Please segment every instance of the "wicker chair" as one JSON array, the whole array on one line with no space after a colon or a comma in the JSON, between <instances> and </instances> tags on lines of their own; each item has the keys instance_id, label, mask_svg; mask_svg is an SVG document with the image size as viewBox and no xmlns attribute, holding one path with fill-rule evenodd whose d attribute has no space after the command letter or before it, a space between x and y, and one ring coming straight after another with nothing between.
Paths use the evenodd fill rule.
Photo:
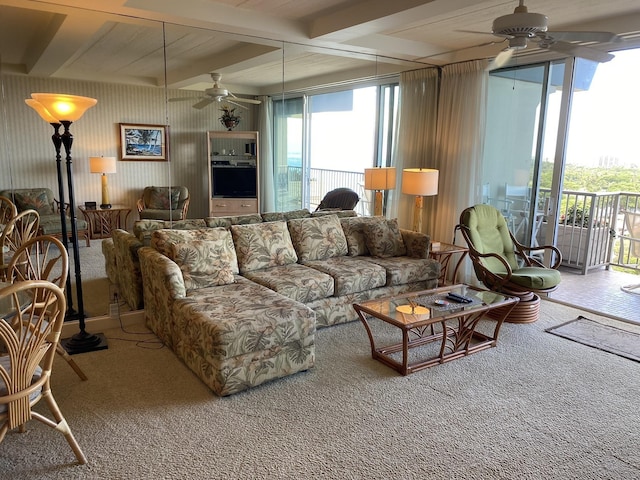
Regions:
<instances>
[{"instance_id":1,"label":"wicker chair","mask_svg":"<svg viewBox=\"0 0 640 480\"><path fill-rule=\"evenodd\" d=\"M323 198L317 208L316 211L331 209L342 210L353 210L360 200L357 192L348 188L342 187L329 191Z\"/></svg>"},{"instance_id":2,"label":"wicker chair","mask_svg":"<svg viewBox=\"0 0 640 480\"><path fill-rule=\"evenodd\" d=\"M4 281L7 279L9 263L16 252L23 243L36 236L39 228L39 214L34 210L27 210L18 214L7 223L0 234L0 281Z\"/></svg>"},{"instance_id":3,"label":"wicker chair","mask_svg":"<svg viewBox=\"0 0 640 480\"><path fill-rule=\"evenodd\" d=\"M460 230L469 248L469 255L477 277L488 289L504 294L520 297L520 302L513 309L505 321L513 323L528 323L536 321L539 315L539 293L547 294L558 287L561 277L557 270L562 260L561 252L554 246L527 247L519 243L507 226L507 222L501 211L492 206L482 204L467 208L461 213L460 223L456 228ZM538 260L529 254L533 252L538 253L545 250L551 252L553 260L552 268L547 268Z\"/></svg>"},{"instance_id":4,"label":"wicker chair","mask_svg":"<svg viewBox=\"0 0 640 480\"><path fill-rule=\"evenodd\" d=\"M11 282L31 280L48 280L64 290L67 279L69 268L68 254L60 240L49 234L32 238L21 245L12 258L8 266L8 278ZM56 350L83 381L88 379L85 374L61 345L57 343ZM42 309L47 305L41 305Z\"/></svg>"},{"instance_id":5,"label":"wicker chair","mask_svg":"<svg viewBox=\"0 0 640 480\"><path fill-rule=\"evenodd\" d=\"M151 186L144 189L141 198L137 200L137 208L140 219L173 220L182 220L186 219L190 199L187 187L182 186L166 187L157 187Z\"/></svg>"},{"instance_id":6,"label":"wicker chair","mask_svg":"<svg viewBox=\"0 0 640 480\"><path fill-rule=\"evenodd\" d=\"M0 322L0 351L6 352L0 357L0 444L4 439L7 432L16 428L24 432L28 420L35 419L63 434L71 447L79 463L84 464L87 460L59 408L51 391L50 380L55 355L63 324L66 307L64 292L53 283L42 280L30 280L22 282L16 282L0 290L0 304L2 311ZM54 420L32 408L43 398ZM31 299L43 299L44 306L38 302L31 301Z\"/></svg>"},{"instance_id":7,"label":"wicker chair","mask_svg":"<svg viewBox=\"0 0 640 480\"><path fill-rule=\"evenodd\" d=\"M0 228L3 228L11 219L17 215L17 208L15 204L7 197L0 195Z\"/></svg>"}]
</instances>

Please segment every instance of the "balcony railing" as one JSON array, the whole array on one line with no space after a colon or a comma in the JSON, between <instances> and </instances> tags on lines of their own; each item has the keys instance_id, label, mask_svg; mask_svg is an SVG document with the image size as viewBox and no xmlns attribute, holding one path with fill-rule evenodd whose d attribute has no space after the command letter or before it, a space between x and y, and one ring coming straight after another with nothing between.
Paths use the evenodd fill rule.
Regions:
<instances>
[{"instance_id":1,"label":"balcony railing","mask_svg":"<svg viewBox=\"0 0 640 480\"><path fill-rule=\"evenodd\" d=\"M562 192L560 204L560 222L558 226L557 245L563 253L563 265L580 270L584 274L593 269L613 265L627 268L640 274L640 193L592 193L566 190ZM309 209L314 210L328 191L341 187L351 188L359 194L360 198L357 208L359 215L372 215L372 192L364 191L364 174L360 172L349 172L311 168L309 174ZM279 184L278 192L281 206L299 209L302 204L302 169L298 167L288 167L280 170L278 178ZM538 209L533 224L529 227L528 219L524 218L526 229L519 230L521 236L530 228L534 243L544 244L545 233L548 226L544 213L550 194L550 189L540 189Z\"/></svg>"},{"instance_id":2,"label":"balcony railing","mask_svg":"<svg viewBox=\"0 0 640 480\"><path fill-rule=\"evenodd\" d=\"M558 225L556 245L563 253L563 265L580 270L584 274L592 269L606 266L615 265L640 271L638 259L640 252L640 230L630 231L629 220L639 206L640 193L595 193L571 191L563 191L560 202L560 221ZM540 228L534 230L538 244L544 243L546 228L546 217L539 215ZM541 189L539 199L539 211L544 212L551 192L547 189Z\"/></svg>"}]
</instances>

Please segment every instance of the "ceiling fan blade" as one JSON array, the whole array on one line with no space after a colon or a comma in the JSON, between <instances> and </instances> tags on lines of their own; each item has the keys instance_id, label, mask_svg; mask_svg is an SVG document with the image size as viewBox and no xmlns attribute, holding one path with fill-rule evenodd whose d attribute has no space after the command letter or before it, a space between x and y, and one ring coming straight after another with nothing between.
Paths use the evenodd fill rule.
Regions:
<instances>
[{"instance_id":1,"label":"ceiling fan blade","mask_svg":"<svg viewBox=\"0 0 640 480\"><path fill-rule=\"evenodd\" d=\"M202 109L210 104L214 102L214 99L209 97L210 98L205 98L193 105L193 108L198 109Z\"/></svg>"},{"instance_id":2,"label":"ceiling fan blade","mask_svg":"<svg viewBox=\"0 0 640 480\"><path fill-rule=\"evenodd\" d=\"M233 101L228 98L224 99L225 103L229 103L241 108L248 110L248 107L245 106L240 104Z\"/></svg>"},{"instance_id":3,"label":"ceiling fan blade","mask_svg":"<svg viewBox=\"0 0 640 480\"><path fill-rule=\"evenodd\" d=\"M620 37L614 33L601 31L548 31L537 35L540 37L550 37L557 41L573 41L586 42L609 43L620 42Z\"/></svg>"},{"instance_id":4,"label":"ceiling fan blade","mask_svg":"<svg viewBox=\"0 0 640 480\"><path fill-rule=\"evenodd\" d=\"M594 48L559 41L548 45L549 49L557 51L578 57L601 63L607 62L614 58L612 54L598 50Z\"/></svg>"},{"instance_id":5,"label":"ceiling fan blade","mask_svg":"<svg viewBox=\"0 0 640 480\"><path fill-rule=\"evenodd\" d=\"M488 69L490 71L496 69L501 68L507 64L513 55L515 50L511 48L506 48L508 49L503 50L497 54L495 58L491 60Z\"/></svg>"},{"instance_id":6,"label":"ceiling fan blade","mask_svg":"<svg viewBox=\"0 0 640 480\"><path fill-rule=\"evenodd\" d=\"M262 101L257 100L239 97L238 97L231 92L229 91L228 93L230 97L232 97L235 101L253 104L257 105L262 103L260 102Z\"/></svg>"},{"instance_id":7,"label":"ceiling fan blade","mask_svg":"<svg viewBox=\"0 0 640 480\"><path fill-rule=\"evenodd\" d=\"M233 100L239 102L248 103L256 105L258 105L262 103L261 101L252 99L245 98L233 96Z\"/></svg>"}]
</instances>

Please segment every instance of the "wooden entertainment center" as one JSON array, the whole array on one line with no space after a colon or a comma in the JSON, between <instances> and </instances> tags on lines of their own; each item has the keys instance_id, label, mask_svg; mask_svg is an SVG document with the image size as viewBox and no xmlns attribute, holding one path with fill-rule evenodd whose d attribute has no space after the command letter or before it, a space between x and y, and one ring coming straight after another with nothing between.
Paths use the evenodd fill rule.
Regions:
<instances>
[{"instance_id":1,"label":"wooden entertainment center","mask_svg":"<svg viewBox=\"0 0 640 480\"><path fill-rule=\"evenodd\" d=\"M258 154L259 138L257 131L207 131L208 155L209 216L216 216L245 215L244 214L259 213L259 193Z\"/></svg>"}]
</instances>

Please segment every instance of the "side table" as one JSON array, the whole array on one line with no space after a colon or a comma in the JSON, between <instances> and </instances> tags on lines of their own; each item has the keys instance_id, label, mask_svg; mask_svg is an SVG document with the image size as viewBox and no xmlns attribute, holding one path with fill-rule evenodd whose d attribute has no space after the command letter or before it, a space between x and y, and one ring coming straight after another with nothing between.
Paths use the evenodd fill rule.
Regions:
<instances>
[{"instance_id":1,"label":"side table","mask_svg":"<svg viewBox=\"0 0 640 480\"><path fill-rule=\"evenodd\" d=\"M435 242L431 247L429 252L430 258L437 260L441 265L441 269L440 276L438 280L438 286L442 286L446 284L448 271L452 257L456 254L461 254L455 266L453 273L452 282L453 284L457 283L457 275L463 260L468 252L468 248L466 247L456 245L442 242Z\"/></svg>"},{"instance_id":2,"label":"side table","mask_svg":"<svg viewBox=\"0 0 640 480\"><path fill-rule=\"evenodd\" d=\"M93 209L86 208L83 204L79 208L86 220L89 227L89 233L91 238L110 238L112 230L126 227L127 219L132 209L122 205L115 205L108 209L104 209L100 207Z\"/></svg>"}]
</instances>

